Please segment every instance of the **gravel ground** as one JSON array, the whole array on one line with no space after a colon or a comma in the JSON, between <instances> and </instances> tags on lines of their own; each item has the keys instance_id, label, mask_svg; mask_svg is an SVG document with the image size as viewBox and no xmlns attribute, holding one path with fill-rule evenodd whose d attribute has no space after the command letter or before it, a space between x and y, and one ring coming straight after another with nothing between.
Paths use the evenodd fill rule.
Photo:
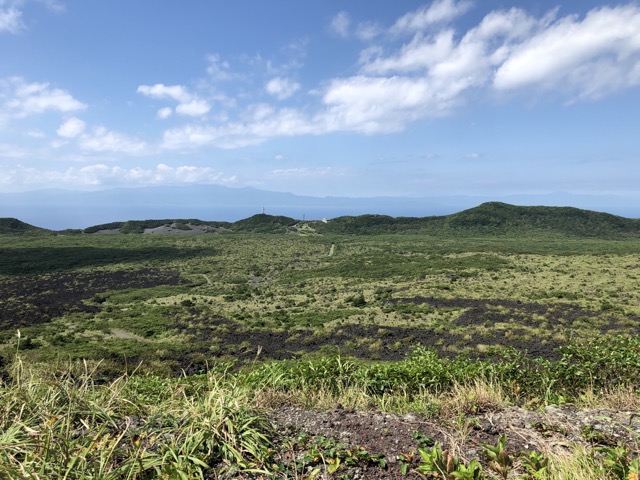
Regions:
<instances>
[{"instance_id":1,"label":"gravel ground","mask_svg":"<svg viewBox=\"0 0 640 480\"><path fill-rule=\"evenodd\" d=\"M277 456L282 462L303 458L305 449L288 449L286 440L296 433L305 432L312 438L334 438L353 451L364 449L372 455L385 455L386 469L371 461L352 466L343 465L333 474L327 473L327 466L322 464L308 465L299 474L299 479L320 467L320 471L315 478L390 479L425 478L410 468L418 465L419 457L416 453L420 445L419 440L428 436L465 460L480 459L484 464L483 443L495 445L503 433L508 438L507 449L514 456L531 451L567 453L573 445L598 446L613 446L624 443L631 451L638 451L640 439L640 413L593 409L578 409L572 406L548 407L542 411L531 411L514 407L465 417L466 421L456 420L428 419L415 414L396 415L379 412L365 412L337 405L333 409L322 411L290 406L274 409L268 418L283 433L283 443ZM401 474L401 458L409 459L409 472L405 475Z\"/></svg>"}]
</instances>

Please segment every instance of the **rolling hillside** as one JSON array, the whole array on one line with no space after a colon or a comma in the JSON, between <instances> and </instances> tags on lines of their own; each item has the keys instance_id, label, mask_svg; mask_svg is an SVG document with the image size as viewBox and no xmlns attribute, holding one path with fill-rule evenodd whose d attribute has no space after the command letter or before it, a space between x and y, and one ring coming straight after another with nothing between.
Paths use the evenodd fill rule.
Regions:
<instances>
[{"instance_id":1,"label":"rolling hillside","mask_svg":"<svg viewBox=\"0 0 640 480\"><path fill-rule=\"evenodd\" d=\"M425 217L392 217L380 215L366 215L354 217L339 217L317 227L318 232L349 234L412 233L423 233L436 235L455 234L482 235L524 235L532 233L551 233L577 237L615 238L640 235L640 220L621 217L614 215L569 207L531 207L517 206L496 202L490 202L452 215Z\"/></svg>"},{"instance_id":2,"label":"rolling hillside","mask_svg":"<svg viewBox=\"0 0 640 480\"><path fill-rule=\"evenodd\" d=\"M537 206L525 207L496 202L490 202L471 209L447 216L445 222L448 229L456 230L460 229L492 234L523 233L534 231L559 233L571 236L588 237L614 237L640 234L640 220L621 217L606 213L597 212L570 207L553 207Z\"/></svg>"},{"instance_id":3,"label":"rolling hillside","mask_svg":"<svg viewBox=\"0 0 640 480\"><path fill-rule=\"evenodd\" d=\"M230 226L229 222L204 221L196 219L163 219L159 220L131 220L124 222L113 222L106 224L96 225L87 228L81 231L88 234L109 232L112 233L147 233L159 229L165 229L164 233L171 233L168 231L175 231L187 233L195 230L200 233L214 232L220 229L226 229ZM162 232L162 230L154 232L157 233Z\"/></svg>"},{"instance_id":4,"label":"rolling hillside","mask_svg":"<svg viewBox=\"0 0 640 480\"><path fill-rule=\"evenodd\" d=\"M397 217L371 214L355 216L342 216L326 221L301 221L290 217L259 214L235 222L205 221L194 219L134 220L97 225L81 230L64 232L89 234L108 233L138 234L145 233L186 234L221 233L252 233L273 234L294 233L361 235L390 234L464 235L479 236L509 236L553 234L579 238L622 238L640 236L640 219L631 219L610 214L569 207L517 206L499 202L488 202L473 208L449 215L421 217ZM54 232L29 225L13 218L0 219L0 234L41 234Z\"/></svg>"},{"instance_id":5,"label":"rolling hillside","mask_svg":"<svg viewBox=\"0 0 640 480\"><path fill-rule=\"evenodd\" d=\"M34 226L21 221L15 218L0 218L0 234L16 235L29 234L50 234L54 233L49 230Z\"/></svg>"}]
</instances>

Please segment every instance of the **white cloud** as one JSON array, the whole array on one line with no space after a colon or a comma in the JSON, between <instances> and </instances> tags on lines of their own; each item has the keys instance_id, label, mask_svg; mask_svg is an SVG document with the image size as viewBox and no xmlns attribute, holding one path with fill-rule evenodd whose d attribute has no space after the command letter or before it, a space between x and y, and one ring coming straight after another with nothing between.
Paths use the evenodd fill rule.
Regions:
<instances>
[{"instance_id":1,"label":"white cloud","mask_svg":"<svg viewBox=\"0 0 640 480\"><path fill-rule=\"evenodd\" d=\"M268 93L272 95L281 100L285 99L291 96L300 89L300 84L289 79L280 77L275 77L267 83L265 88Z\"/></svg>"},{"instance_id":2,"label":"white cloud","mask_svg":"<svg viewBox=\"0 0 640 480\"><path fill-rule=\"evenodd\" d=\"M110 131L104 127L94 127L91 132L83 134L79 139L79 145L84 151L99 152L109 152L133 155L142 155L148 153L148 147L145 142L121 133Z\"/></svg>"},{"instance_id":3,"label":"white cloud","mask_svg":"<svg viewBox=\"0 0 640 480\"><path fill-rule=\"evenodd\" d=\"M221 128L211 125L186 125L166 130L163 135L162 148L170 150L179 150L197 148L209 145L213 145L216 140L222 136L219 132Z\"/></svg>"},{"instance_id":4,"label":"white cloud","mask_svg":"<svg viewBox=\"0 0 640 480\"><path fill-rule=\"evenodd\" d=\"M156 115L158 119L166 119L170 117L173 113L173 109L169 107L164 107L160 109L159 109Z\"/></svg>"},{"instance_id":5,"label":"white cloud","mask_svg":"<svg viewBox=\"0 0 640 480\"><path fill-rule=\"evenodd\" d=\"M21 9L26 0L0 0L0 33L7 32L7 33L16 34L28 28L22 20L23 14ZM43 4L48 8L53 11L59 12L64 10L64 6L54 0L38 0L38 2Z\"/></svg>"},{"instance_id":6,"label":"white cloud","mask_svg":"<svg viewBox=\"0 0 640 480\"><path fill-rule=\"evenodd\" d=\"M0 158L13 158L11 159L26 157L27 153L24 149L18 146L4 143L0 143Z\"/></svg>"},{"instance_id":7,"label":"white cloud","mask_svg":"<svg viewBox=\"0 0 640 480\"><path fill-rule=\"evenodd\" d=\"M378 24L374 22L362 22L357 25L355 32L355 36L364 41L369 41L381 34L383 31L382 27Z\"/></svg>"},{"instance_id":8,"label":"white cloud","mask_svg":"<svg viewBox=\"0 0 640 480\"><path fill-rule=\"evenodd\" d=\"M76 99L70 94L64 90L50 87L49 83L28 83L19 77L13 77L6 79L0 80L0 100L2 97L9 98L0 107L0 117L20 118L43 113L47 111L55 111L63 113L69 113L85 109L86 105Z\"/></svg>"},{"instance_id":9,"label":"white cloud","mask_svg":"<svg viewBox=\"0 0 640 480\"><path fill-rule=\"evenodd\" d=\"M18 165L9 168L0 166L0 184L7 185L14 185L19 184L34 187L68 186L76 188L81 187L145 186L164 185L213 184L233 185L236 180L236 176L228 176L209 167L199 167L186 165L173 167L160 163L156 167L148 168L139 167L125 168L118 166L110 166L103 164L94 164L79 168L73 167L63 170L46 170Z\"/></svg>"},{"instance_id":10,"label":"white cloud","mask_svg":"<svg viewBox=\"0 0 640 480\"><path fill-rule=\"evenodd\" d=\"M597 8L589 12L583 20L575 16L565 17L524 41L514 49L495 74L494 87L500 91L534 86L546 89L563 89L568 88L577 93L576 97L597 98L617 89L640 84L640 7L631 4L625 6Z\"/></svg>"},{"instance_id":11,"label":"white cloud","mask_svg":"<svg viewBox=\"0 0 640 480\"><path fill-rule=\"evenodd\" d=\"M45 138L46 136L44 132L38 129L34 129L27 132L26 131L26 135L32 138L39 139Z\"/></svg>"},{"instance_id":12,"label":"white cloud","mask_svg":"<svg viewBox=\"0 0 640 480\"><path fill-rule=\"evenodd\" d=\"M235 76L230 69L230 66L227 60L222 60L218 54L212 54L207 56L207 60L209 64L207 68L207 72L211 78L217 81L225 81L232 80Z\"/></svg>"},{"instance_id":13,"label":"white cloud","mask_svg":"<svg viewBox=\"0 0 640 480\"><path fill-rule=\"evenodd\" d=\"M0 3L0 33L5 32L16 34L26 27L22 21L22 12L12 6L4 8L2 7L2 3Z\"/></svg>"},{"instance_id":14,"label":"white cloud","mask_svg":"<svg viewBox=\"0 0 640 480\"><path fill-rule=\"evenodd\" d=\"M381 49L366 49L361 52L361 73L357 76L331 80L325 92L324 101L330 108L322 115L327 121L326 130L343 129L372 133L399 130L415 119L445 114L465 101L465 94L472 89L503 91L534 87L572 94L577 98L597 98L617 89L640 84L640 7L630 6L594 9L581 21L575 15L556 20L557 9L537 19L518 8L490 12L474 27L457 37L455 30L445 27L428 34L419 32L397 50L384 56ZM420 11L416 17L423 25L436 18L444 18L447 5L459 8L465 4L440 2ZM441 16L428 15L435 6L440 6ZM408 28L409 16L400 25Z\"/></svg>"},{"instance_id":15,"label":"white cloud","mask_svg":"<svg viewBox=\"0 0 640 480\"><path fill-rule=\"evenodd\" d=\"M332 81L322 99L329 108L317 118L322 125L324 131L350 130L368 134L400 131L406 123L427 115L434 116L441 115L448 106L451 98L441 98L425 78L356 76Z\"/></svg>"},{"instance_id":16,"label":"white cloud","mask_svg":"<svg viewBox=\"0 0 640 480\"><path fill-rule=\"evenodd\" d=\"M66 138L74 138L80 136L84 131L86 126L85 122L75 117L72 117L65 122L58 128L57 133L60 136Z\"/></svg>"},{"instance_id":17,"label":"white cloud","mask_svg":"<svg viewBox=\"0 0 640 480\"><path fill-rule=\"evenodd\" d=\"M345 38L349 36L349 30L351 22L349 14L345 11L341 11L332 18L331 25L331 30L340 37Z\"/></svg>"},{"instance_id":18,"label":"white cloud","mask_svg":"<svg viewBox=\"0 0 640 480\"><path fill-rule=\"evenodd\" d=\"M64 12L66 8L64 4L55 0L39 0L44 4L52 11L57 12Z\"/></svg>"},{"instance_id":19,"label":"white cloud","mask_svg":"<svg viewBox=\"0 0 640 480\"><path fill-rule=\"evenodd\" d=\"M140 85L137 90L137 92L149 97L159 99L169 98L181 103L190 101L192 97L188 92L186 88L180 85L165 85L160 83L153 85Z\"/></svg>"},{"instance_id":20,"label":"white cloud","mask_svg":"<svg viewBox=\"0 0 640 480\"><path fill-rule=\"evenodd\" d=\"M314 177L326 176L336 172L336 170L331 167L319 167L317 168L302 168L280 169L275 170L271 171L268 175L272 177L289 178ZM341 169L340 173L344 172Z\"/></svg>"},{"instance_id":21,"label":"white cloud","mask_svg":"<svg viewBox=\"0 0 640 480\"><path fill-rule=\"evenodd\" d=\"M439 116L447 113L464 101L464 93L473 88L487 87L491 81L494 70L508 55L515 42L543 24L517 9L492 12L476 26L457 38L454 30L446 27L427 35L417 32L410 41L391 54L383 57L381 50L367 49L361 53L361 74L350 78L334 80L330 85L325 97L325 102L333 104L340 113L346 127L367 133L400 130L409 122L419 118Z\"/></svg>"},{"instance_id":22,"label":"white cloud","mask_svg":"<svg viewBox=\"0 0 640 480\"><path fill-rule=\"evenodd\" d=\"M360 52L358 62L361 64L368 64L384 54L384 50L378 45L374 45L368 47L364 49Z\"/></svg>"},{"instance_id":23,"label":"white cloud","mask_svg":"<svg viewBox=\"0 0 640 480\"><path fill-rule=\"evenodd\" d=\"M164 133L161 148L169 150L188 150L199 147L210 146L226 149L231 149L260 144L266 140L276 137L324 133L317 129L316 124L297 110L285 108L277 110L265 104L259 104L248 108L243 121L229 122L219 125L196 125L190 124L167 130Z\"/></svg>"},{"instance_id":24,"label":"white cloud","mask_svg":"<svg viewBox=\"0 0 640 480\"><path fill-rule=\"evenodd\" d=\"M365 63L362 68L364 72L383 75L392 72L409 72L426 69L433 66L439 62L448 59L454 47L454 34L453 30L444 30L438 34L433 38L424 38L421 34L416 35L410 43L403 45L399 52L394 55L386 57L380 57L372 58L372 54L365 57Z\"/></svg>"},{"instance_id":25,"label":"white cloud","mask_svg":"<svg viewBox=\"0 0 640 480\"><path fill-rule=\"evenodd\" d=\"M140 85L136 91L150 98L161 99L170 99L178 102L175 112L180 115L191 116L202 116L206 114L210 111L211 107L208 102L190 93L187 88L181 85L165 85L161 83L153 85ZM159 110L157 116L160 118L167 118L170 114L170 110L164 108Z\"/></svg>"},{"instance_id":26,"label":"white cloud","mask_svg":"<svg viewBox=\"0 0 640 480\"><path fill-rule=\"evenodd\" d=\"M248 108L246 113L244 116L248 121L255 122L259 122L264 120L273 114L275 110L271 105L264 103L253 105Z\"/></svg>"},{"instance_id":27,"label":"white cloud","mask_svg":"<svg viewBox=\"0 0 640 480\"><path fill-rule=\"evenodd\" d=\"M415 11L406 14L399 18L391 28L391 32L396 34L400 33L420 31L434 24L443 22L447 22L465 13L471 8L472 4L470 1L465 1L455 2L455 0L435 0L431 5L421 7Z\"/></svg>"},{"instance_id":28,"label":"white cloud","mask_svg":"<svg viewBox=\"0 0 640 480\"><path fill-rule=\"evenodd\" d=\"M206 114L210 111L211 107L206 101L199 99L195 99L188 102L179 104L175 110L177 114L197 117L202 116Z\"/></svg>"},{"instance_id":29,"label":"white cloud","mask_svg":"<svg viewBox=\"0 0 640 480\"><path fill-rule=\"evenodd\" d=\"M640 6L632 5L593 9L583 18L572 16L558 18L558 9L541 16L534 16L519 8L490 11L477 23L464 31L455 30L448 22L467 11L472 4L466 1L440 0L400 18L391 29L397 33L412 34L402 45L395 47L395 40L363 49L360 54L360 70L352 76L330 79L311 92L321 101L316 106L308 105L300 109L279 109L267 103L249 104L238 110L235 105L218 118L209 117L207 122L184 125L165 131L160 148L168 150L188 150L201 147L236 148L258 144L275 137L324 134L345 131L373 134L400 131L413 121L450 114L471 97L496 96L508 91L548 89L574 100L596 98L618 89L640 84ZM267 92L279 99L285 99L300 89L300 85L281 72L264 86ZM193 98L186 89L158 84L141 93L172 98L184 105ZM334 30L349 36L352 28L348 15L342 12L334 18ZM238 102L248 102L247 98L238 97Z\"/></svg>"},{"instance_id":30,"label":"white cloud","mask_svg":"<svg viewBox=\"0 0 640 480\"><path fill-rule=\"evenodd\" d=\"M490 73L488 69L502 63L520 39L546 24L546 17L539 21L519 9L513 9L506 11L494 11L485 16L477 27L472 28L460 38L456 38L454 29L446 28L427 36L417 33L410 42L403 45L397 53L385 57L379 56L371 58L363 64L362 70L368 73L387 74L394 72L411 73L422 71L433 77L452 77L459 78L466 74L479 74L483 77Z\"/></svg>"}]
</instances>

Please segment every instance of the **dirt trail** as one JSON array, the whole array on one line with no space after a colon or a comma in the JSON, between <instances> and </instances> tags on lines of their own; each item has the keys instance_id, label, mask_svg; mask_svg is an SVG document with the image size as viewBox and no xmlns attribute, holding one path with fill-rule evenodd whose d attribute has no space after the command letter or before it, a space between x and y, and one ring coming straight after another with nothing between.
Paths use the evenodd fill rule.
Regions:
<instances>
[{"instance_id":1,"label":"dirt trail","mask_svg":"<svg viewBox=\"0 0 640 480\"><path fill-rule=\"evenodd\" d=\"M208 285L212 285L213 283L207 274L203 274L193 273L194 274L190 274L187 276L194 277L203 277L206 281Z\"/></svg>"},{"instance_id":2,"label":"dirt trail","mask_svg":"<svg viewBox=\"0 0 640 480\"><path fill-rule=\"evenodd\" d=\"M118 329L111 329L110 332L116 337L122 339L128 339L135 340L143 342L144 342L148 341L146 339L140 336Z\"/></svg>"}]
</instances>

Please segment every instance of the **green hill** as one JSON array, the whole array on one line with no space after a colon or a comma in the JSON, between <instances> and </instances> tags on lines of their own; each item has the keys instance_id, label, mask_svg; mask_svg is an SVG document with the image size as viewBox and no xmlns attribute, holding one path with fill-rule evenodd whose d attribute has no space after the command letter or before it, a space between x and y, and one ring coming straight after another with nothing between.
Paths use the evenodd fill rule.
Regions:
<instances>
[{"instance_id":1,"label":"green hill","mask_svg":"<svg viewBox=\"0 0 640 480\"><path fill-rule=\"evenodd\" d=\"M113 222L89 227L83 230L84 233L95 233L106 230L118 230L122 233L143 233L147 229L152 229L160 227L165 227L187 231L195 227L228 228L231 224L227 222L204 221L197 219L161 219L159 220L131 220L124 222Z\"/></svg>"},{"instance_id":2,"label":"green hill","mask_svg":"<svg viewBox=\"0 0 640 480\"><path fill-rule=\"evenodd\" d=\"M356 235L367 235L391 233L411 233L426 232L433 229L440 229L444 223L445 217L393 217L385 215L374 215L369 214L357 216L344 216L333 219L325 223L313 225L319 233L353 234Z\"/></svg>"},{"instance_id":3,"label":"green hill","mask_svg":"<svg viewBox=\"0 0 640 480\"><path fill-rule=\"evenodd\" d=\"M610 214L569 207L521 206L516 206L498 202L490 202L446 217L446 227L450 230L458 230L489 234L525 234L531 232L547 232L579 237L599 237L606 238L635 235L640 235L640 220L621 217Z\"/></svg>"},{"instance_id":4,"label":"green hill","mask_svg":"<svg viewBox=\"0 0 640 480\"><path fill-rule=\"evenodd\" d=\"M580 237L615 238L630 236L640 236L640 220L621 217L606 213L597 212L570 207L516 206L498 202L489 202L476 207L446 216L417 217L392 217L381 215L342 216L334 219L325 224L318 224L315 228L320 233L354 234L421 233L436 235L508 235L512 236L549 233Z\"/></svg>"},{"instance_id":5,"label":"green hill","mask_svg":"<svg viewBox=\"0 0 640 480\"><path fill-rule=\"evenodd\" d=\"M319 234L368 235L385 234L421 234L451 236L461 235L482 236L511 236L552 234L580 238L619 238L640 236L640 219L630 219L610 214L570 207L518 206L497 202L489 202L454 214L443 216L411 217L395 217L371 214L355 216L341 216L325 222L315 221L301 221L290 217L259 214L232 223L226 222L203 221L194 219L184 220L154 220L115 222L86 228L83 233L93 233L103 230L118 230L122 233L142 233L147 229L164 226L181 229L188 229L192 226L210 227L209 231L223 231L231 233L266 233L279 234L300 232L302 227L309 231Z\"/></svg>"},{"instance_id":6,"label":"green hill","mask_svg":"<svg viewBox=\"0 0 640 480\"><path fill-rule=\"evenodd\" d=\"M273 216L266 214L257 214L250 217L231 224L231 230L235 232L260 233L288 233L293 231L293 227L300 222L290 217L282 216Z\"/></svg>"},{"instance_id":7,"label":"green hill","mask_svg":"<svg viewBox=\"0 0 640 480\"><path fill-rule=\"evenodd\" d=\"M31 225L14 218L0 218L0 234L20 235L27 234L52 234L53 232L49 230Z\"/></svg>"}]
</instances>

